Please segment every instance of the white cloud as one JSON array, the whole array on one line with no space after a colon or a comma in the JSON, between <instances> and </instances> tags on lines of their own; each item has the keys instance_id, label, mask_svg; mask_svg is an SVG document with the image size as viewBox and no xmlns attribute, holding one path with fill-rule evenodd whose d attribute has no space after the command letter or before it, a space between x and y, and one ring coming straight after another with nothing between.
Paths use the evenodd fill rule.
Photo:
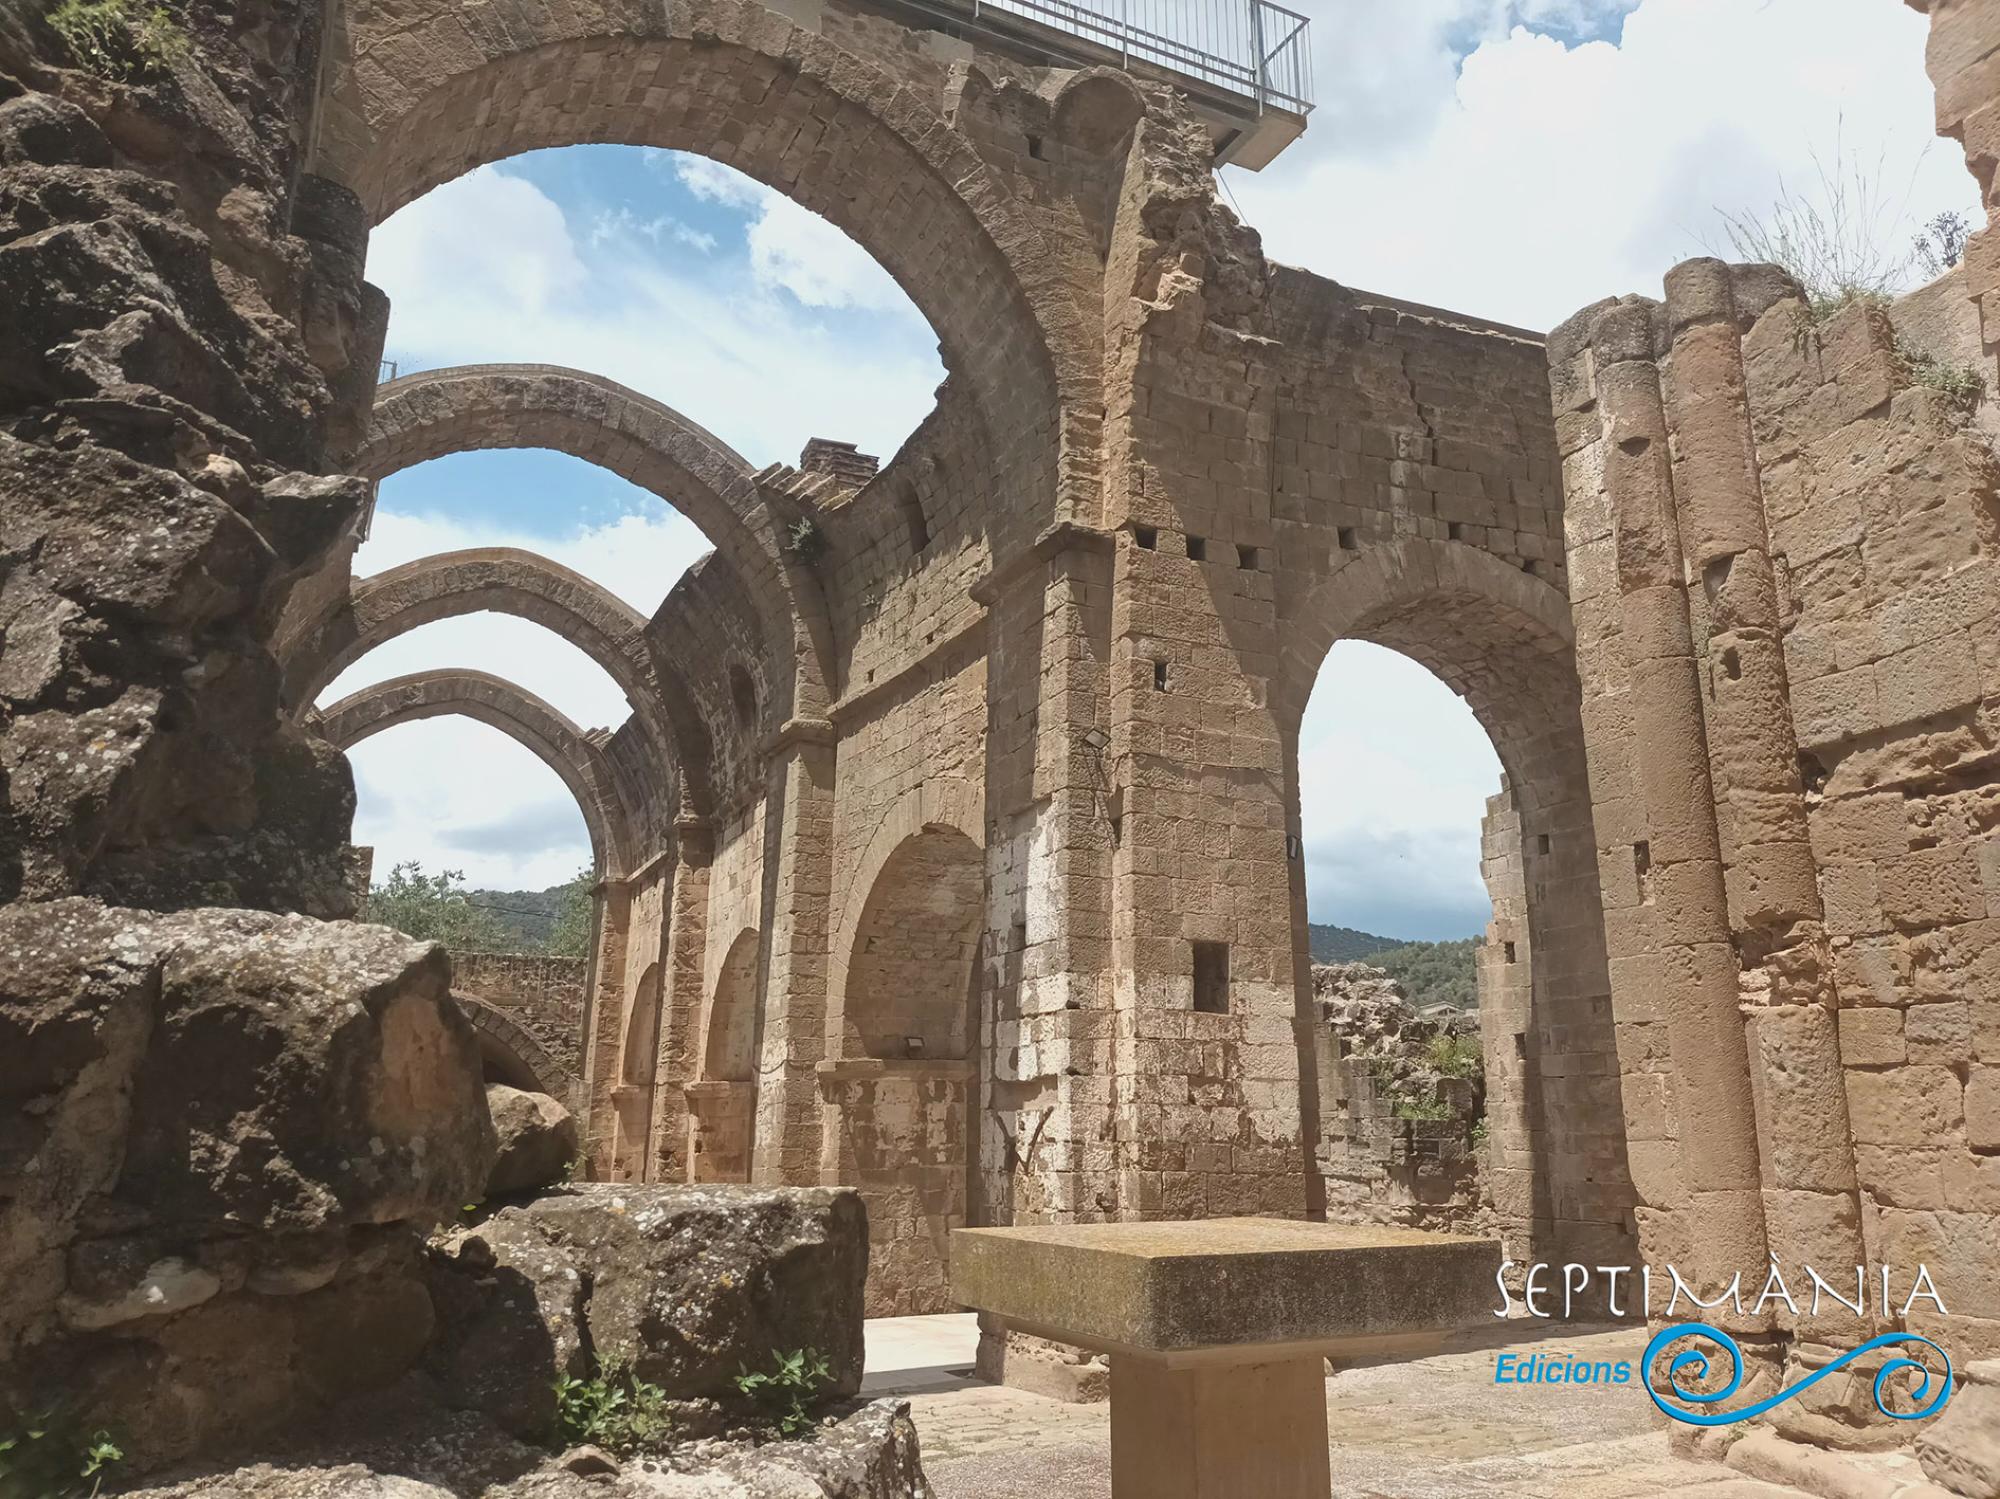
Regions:
<instances>
[{"instance_id":1,"label":"white cloud","mask_svg":"<svg viewBox=\"0 0 2000 1499\"><path fill-rule=\"evenodd\" d=\"M560 205L539 188L499 167L483 167L438 188L390 218L372 237L368 273L393 299L389 352L409 370L472 362L537 361L570 365L610 377L674 406L759 463L794 460L812 435L850 440L886 459L928 412L943 374L934 336L916 310L861 250L818 219L746 179L708 189L756 212L743 253L752 273L747 290L712 284L719 258L688 242L674 224L607 212L575 231ZM827 318L847 310L871 315L864 334ZM728 170L707 163L715 183Z\"/></svg>"},{"instance_id":2,"label":"white cloud","mask_svg":"<svg viewBox=\"0 0 2000 1499\"><path fill-rule=\"evenodd\" d=\"M1954 145L1932 142L1931 93L1922 65L1925 18L1879 0L1646 0L1623 19L1622 41L1571 45L1522 27L1496 35L1495 17L1590 24L1613 18L1620 7L1538 1L1524 9L1472 0L1413 0L1407 5L1346 5L1314 19L1321 107L1303 141L1261 174L1229 172L1230 187L1274 256L1361 287L1544 329L1602 296L1657 290L1672 263L1726 242L1716 210L1764 212L1784 181L1799 190L1813 184L1815 152L1830 164L1837 133L1858 162L1884 154L1883 189L1897 211L1883 233L1898 251L1920 220L1944 208L1974 208L1975 190ZM1450 38L1485 37L1452 79Z\"/></svg>"},{"instance_id":3,"label":"white cloud","mask_svg":"<svg viewBox=\"0 0 2000 1499\"><path fill-rule=\"evenodd\" d=\"M1479 870L1480 826L1486 799L1500 788L1500 765L1489 741L1464 701L1422 667L1395 652L1363 642L1342 640L1328 653L1301 727L1300 770L1302 824L1311 918L1397 937L1436 938L1469 935L1483 927L1489 905Z\"/></svg>"},{"instance_id":4,"label":"white cloud","mask_svg":"<svg viewBox=\"0 0 2000 1499\"><path fill-rule=\"evenodd\" d=\"M897 311L909 305L901 289L873 257L829 223L782 194L720 163L699 156L681 155L673 159L676 176L698 199L752 214L747 235L754 281L766 291L782 288L808 307Z\"/></svg>"},{"instance_id":5,"label":"white cloud","mask_svg":"<svg viewBox=\"0 0 2000 1499\"><path fill-rule=\"evenodd\" d=\"M497 889L543 889L567 879L590 860L589 839L580 811L561 780L534 756L496 729L454 716L406 724L363 742L349 753L359 794L352 841L374 850L373 877L380 882L395 863L418 859L428 871L462 870L470 886Z\"/></svg>"}]
</instances>

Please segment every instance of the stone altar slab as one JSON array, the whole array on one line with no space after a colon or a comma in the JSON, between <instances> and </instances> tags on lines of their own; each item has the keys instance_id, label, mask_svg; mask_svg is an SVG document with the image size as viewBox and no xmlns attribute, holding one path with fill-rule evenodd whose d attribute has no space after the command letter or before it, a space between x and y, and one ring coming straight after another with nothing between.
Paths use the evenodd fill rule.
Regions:
<instances>
[{"instance_id":1,"label":"stone altar slab","mask_svg":"<svg viewBox=\"0 0 2000 1499\"><path fill-rule=\"evenodd\" d=\"M1500 1249L1495 1241L1376 1226L1349 1226L1259 1218L954 1230L951 1260L953 1295L961 1304L1002 1317L1013 1328L1110 1354L1114 1496L1121 1499L1324 1499L1330 1494L1322 1358L1419 1351L1492 1316Z\"/></svg>"}]
</instances>

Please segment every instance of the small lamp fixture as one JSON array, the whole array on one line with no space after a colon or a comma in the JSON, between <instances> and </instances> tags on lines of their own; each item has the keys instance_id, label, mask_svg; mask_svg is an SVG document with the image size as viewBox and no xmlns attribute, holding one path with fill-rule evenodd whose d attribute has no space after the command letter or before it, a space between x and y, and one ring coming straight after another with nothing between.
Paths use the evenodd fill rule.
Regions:
<instances>
[{"instance_id":1,"label":"small lamp fixture","mask_svg":"<svg viewBox=\"0 0 2000 1499\"><path fill-rule=\"evenodd\" d=\"M924 1038L919 1035L907 1035L903 1038L906 1058L914 1060L920 1059L924 1056L925 1048Z\"/></svg>"},{"instance_id":2,"label":"small lamp fixture","mask_svg":"<svg viewBox=\"0 0 2000 1499\"><path fill-rule=\"evenodd\" d=\"M1082 733L1080 737L1083 744L1092 751L1102 751L1108 744L1108 734L1100 727L1093 725Z\"/></svg>"}]
</instances>

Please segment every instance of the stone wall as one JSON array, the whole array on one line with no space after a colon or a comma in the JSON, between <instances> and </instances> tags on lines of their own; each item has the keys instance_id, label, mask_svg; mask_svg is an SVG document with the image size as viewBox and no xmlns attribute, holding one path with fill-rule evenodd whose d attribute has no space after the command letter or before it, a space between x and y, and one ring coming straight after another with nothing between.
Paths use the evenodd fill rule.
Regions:
<instances>
[{"instance_id":1,"label":"stone wall","mask_svg":"<svg viewBox=\"0 0 2000 1499\"><path fill-rule=\"evenodd\" d=\"M452 951L453 992L497 1013L507 1026L485 1025L476 1010L471 1017L476 1027L515 1054L520 1065L542 1085L547 1067L554 1066L563 1082L561 1088L538 1087L570 1103L581 1075L581 1049L588 974L585 959L529 954ZM528 1085L505 1077L496 1079L517 1087Z\"/></svg>"},{"instance_id":2,"label":"stone wall","mask_svg":"<svg viewBox=\"0 0 2000 1499\"><path fill-rule=\"evenodd\" d=\"M1669 273L1665 303L1634 299L1591 309L1556 334L1551 353L1570 487L1570 545L1629 1141L1647 1260L1690 1264L1714 1281L1775 1256L1786 1266L1876 1264L1943 1275L1951 1319L1909 1319L1964 1357L1994 1348L1991 1216L1981 1129L1981 958L1987 914L1983 806L1995 774L1983 724L1993 704L1977 641L2000 600L1991 587L1996 461L1989 442L1941 392L1915 384L1886 309L1858 302L1819 324L1794 285L1774 270L1695 260ZM1741 1323L1769 1359L1802 1361L1895 1317L1863 1323L1831 1307L1824 1316Z\"/></svg>"}]
</instances>

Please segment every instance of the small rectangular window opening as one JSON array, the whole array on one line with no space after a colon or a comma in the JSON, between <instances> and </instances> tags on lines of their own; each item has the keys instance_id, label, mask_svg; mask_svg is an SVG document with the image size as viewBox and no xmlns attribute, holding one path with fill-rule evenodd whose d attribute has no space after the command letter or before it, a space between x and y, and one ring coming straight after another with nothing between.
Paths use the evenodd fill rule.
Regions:
<instances>
[{"instance_id":1,"label":"small rectangular window opening","mask_svg":"<svg viewBox=\"0 0 2000 1499\"><path fill-rule=\"evenodd\" d=\"M1538 851L1545 855L1551 853L1551 839L1549 834L1539 834L1538 839Z\"/></svg>"},{"instance_id":2,"label":"small rectangular window opening","mask_svg":"<svg viewBox=\"0 0 2000 1499\"><path fill-rule=\"evenodd\" d=\"M1339 549L1347 551L1355 551L1359 549L1356 530L1352 527L1341 527L1336 530Z\"/></svg>"},{"instance_id":3,"label":"small rectangular window opening","mask_svg":"<svg viewBox=\"0 0 2000 1499\"><path fill-rule=\"evenodd\" d=\"M1206 538L1190 535L1186 539L1186 554L1189 560L1200 561L1206 560Z\"/></svg>"},{"instance_id":4,"label":"small rectangular window opening","mask_svg":"<svg viewBox=\"0 0 2000 1499\"><path fill-rule=\"evenodd\" d=\"M1157 548L1157 533L1155 528L1147 526L1136 526L1133 533L1136 545L1142 549L1153 550Z\"/></svg>"},{"instance_id":5,"label":"small rectangular window opening","mask_svg":"<svg viewBox=\"0 0 2000 1499\"><path fill-rule=\"evenodd\" d=\"M1163 692L1168 690L1168 661L1161 659L1153 662L1153 678L1155 690Z\"/></svg>"},{"instance_id":6,"label":"small rectangular window opening","mask_svg":"<svg viewBox=\"0 0 2000 1499\"><path fill-rule=\"evenodd\" d=\"M1464 523L1456 522L1449 522L1448 527L1448 540L1461 542L1466 539L1466 527Z\"/></svg>"},{"instance_id":7,"label":"small rectangular window opening","mask_svg":"<svg viewBox=\"0 0 2000 1499\"><path fill-rule=\"evenodd\" d=\"M1259 570L1260 564L1259 548L1252 546L1238 546L1238 563L1239 569L1253 571Z\"/></svg>"},{"instance_id":8,"label":"small rectangular window opening","mask_svg":"<svg viewBox=\"0 0 2000 1499\"><path fill-rule=\"evenodd\" d=\"M1228 943L1195 940L1191 945L1193 950L1193 1007L1197 1012L1223 1014L1229 1013L1229 980Z\"/></svg>"},{"instance_id":9,"label":"small rectangular window opening","mask_svg":"<svg viewBox=\"0 0 2000 1499\"><path fill-rule=\"evenodd\" d=\"M1516 944L1512 941L1506 941L1504 945L1504 959L1506 963L1511 964L1517 962Z\"/></svg>"}]
</instances>

